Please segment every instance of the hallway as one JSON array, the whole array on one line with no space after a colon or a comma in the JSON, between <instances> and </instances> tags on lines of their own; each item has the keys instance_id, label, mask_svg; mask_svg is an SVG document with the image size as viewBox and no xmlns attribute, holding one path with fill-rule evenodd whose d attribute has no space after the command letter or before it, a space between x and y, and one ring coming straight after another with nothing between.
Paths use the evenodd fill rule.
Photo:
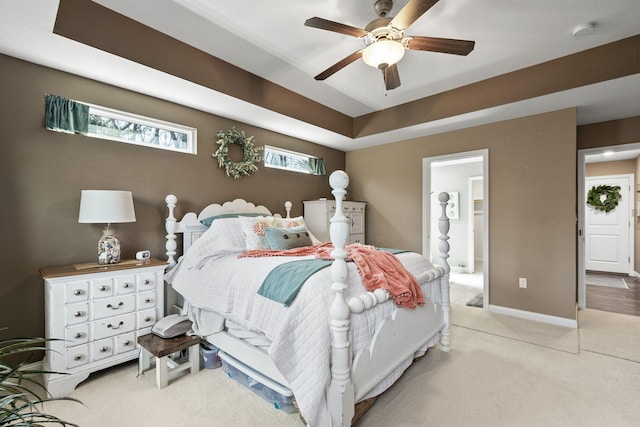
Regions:
<instances>
[{"instance_id":1,"label":"hallway","mask_svg":"<svg viewBox=\"0 0 640 427\"><path fill-rule=\"evenodd\" d=\"M620 281L624 277L624 282L628 288L596 285L590 284L588 277L586 283L586 308L591 309L635 316L640 316L640 279L636 277L623 276L612 274L610 276L612 281Z\"/></svg>"}]
</instances>

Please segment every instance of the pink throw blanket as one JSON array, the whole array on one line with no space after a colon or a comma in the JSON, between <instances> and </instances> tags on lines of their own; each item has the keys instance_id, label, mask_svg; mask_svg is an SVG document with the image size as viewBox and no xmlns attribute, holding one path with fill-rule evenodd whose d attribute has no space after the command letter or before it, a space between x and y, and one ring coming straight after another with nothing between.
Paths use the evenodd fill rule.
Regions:
<instances>
[{"instance_id":1,"label":"pink throw blanket","mask_svg":"<svg viewBox=\"0 0 640 427\"><path fill-rule=\"evenodd\" d=\"M352 244L345 246L348 253L348 259L354 262L361 276L363 285L369 292L379 288L386 290L393 299L396 305L408 308L414 308L425 303L421 288L415 278L402 264L397 257L388 252L378 250L374 247L369 245ZM285 250L253 250L242 253L238 257L291 256L305 256L312 255L318 258L332 260L331 252L334 248L330 242L317 245L301 247Z\"/></svg>"}]
</instances>

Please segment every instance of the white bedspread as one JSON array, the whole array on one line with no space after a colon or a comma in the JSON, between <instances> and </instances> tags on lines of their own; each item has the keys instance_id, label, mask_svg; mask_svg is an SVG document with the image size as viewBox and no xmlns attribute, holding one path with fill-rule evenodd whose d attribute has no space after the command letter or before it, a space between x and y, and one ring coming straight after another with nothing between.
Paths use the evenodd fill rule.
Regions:
<instances>
[{"instance_id":1,"label":"white bedspread","mask_svg":"<svg viewBox=\"0 0 640 427\"><path fill-rule=\"evenodd\" d=\"M286 308L281 304L256 294L267 274L276 265L293 259L282 257L248 258L237 258L237 253L222 252L213 255L205 251L189 250L183 260L165 276L167 280L193 306L215 311L249 329L263 333L271 340L270 357L288 382L303 416L311 426L327 426L331 424L324 394L330 380L330 347L329 308L334 296L331 290L330 268L323 269L311 277L301 289L292 305ZM352 316L352 349L355 354L369 345L380 320L389 317L396 307L389 301L363 313ZM434 268L423 256L413 253L402 253L397 256L416 277ZM349 263L350 267L348 298L365 292L353 263ZM435 303L441 303L439 281L434 285L423 285L424 297Z\"/></svg>"}]
</instances>

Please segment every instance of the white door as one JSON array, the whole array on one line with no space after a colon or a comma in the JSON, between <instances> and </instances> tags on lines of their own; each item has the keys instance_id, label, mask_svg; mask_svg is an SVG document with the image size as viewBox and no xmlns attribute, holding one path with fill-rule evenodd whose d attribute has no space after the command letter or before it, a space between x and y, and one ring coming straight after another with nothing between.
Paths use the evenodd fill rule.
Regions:
<instances>
[{"instance_id":1,"label":"white door","mask_svg":"<svg viewBox=\"0 0 640 427\"><path fill-rule=\"evenodd\" d=\"M585 204L585 253L586 257L585 264L586 270L619 273L631 273L631 252L630 248L631 236L631 210L632 206L631 175L588 177L585 182L585 195L595 186L603 185L620 186L621 198L616 208L608 212L598 210L588 204Z\"/></svg>"}]
</instances>

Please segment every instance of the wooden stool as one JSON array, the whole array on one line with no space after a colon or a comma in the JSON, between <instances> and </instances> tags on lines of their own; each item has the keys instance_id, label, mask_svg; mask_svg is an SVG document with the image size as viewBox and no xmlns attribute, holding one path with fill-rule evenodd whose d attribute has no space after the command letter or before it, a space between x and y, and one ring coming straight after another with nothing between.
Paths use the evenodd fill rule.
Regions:
<instances>
[{"instance_id":1,"label":"wooden stool","mask_svg":"<svg viewBox=\"0 0 640 427\"><path fill-rule=\"evenodd\" d=\"M199 361L199 345L201 340L199 336L184 335L179 337L164 339L151 333L146 335L138 337L137 341L141 348L141 353L139 359L139 373L142 373L150 369L151 356L155 356L156 374L156 380L157 386L161 389L167 386L169 381L175 377L178 373L189 368L192 375L196 373L200 370ZM168 356L172 354L183 350L188 350L188 361L179 364Z\"/></svg>"}]
</instances>

